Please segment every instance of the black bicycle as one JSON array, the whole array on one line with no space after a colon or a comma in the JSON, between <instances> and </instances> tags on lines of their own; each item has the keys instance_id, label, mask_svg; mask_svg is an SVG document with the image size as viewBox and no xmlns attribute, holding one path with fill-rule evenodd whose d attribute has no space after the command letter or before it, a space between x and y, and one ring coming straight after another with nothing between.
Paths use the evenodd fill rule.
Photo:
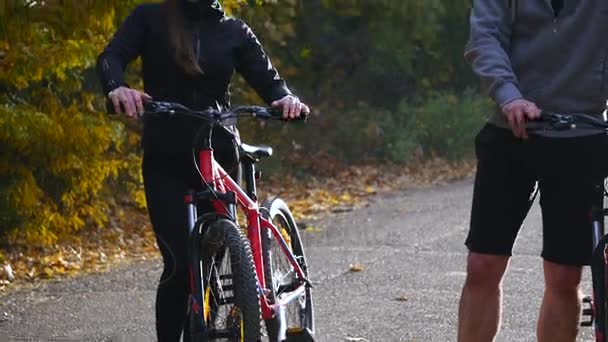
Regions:
<instances>
[{"instance_id":1,"label":"black bicycle","mask_svg":"<svg viewBox=\"0 0 608 342\"><path fill-rule=\"evenodd\" d=\"M592 253L591 270L593 294L582 299L585 305L582 314L587 319L581 322L581 326L593 326L594 328L596 342L608 342L607 328L608 324L607 318L608 308L608 260L607 256L608 250L608 236L605 232L604 218L608 215L608 209L603 206L604 198L608 197L608 190L606 186L606 173L602 182L601 176L595 188L595 197L602 200L593 203L603 203L599 205L593 205L589 214L592 233ZM531 121L527 123L527 131L532 134L552 134L558 131L564 131L576 129L580 129L601 134L608 134L608 122L600 118L584 114L562 114L543 112L540 120Z\"/></svg>"}]
</instances>

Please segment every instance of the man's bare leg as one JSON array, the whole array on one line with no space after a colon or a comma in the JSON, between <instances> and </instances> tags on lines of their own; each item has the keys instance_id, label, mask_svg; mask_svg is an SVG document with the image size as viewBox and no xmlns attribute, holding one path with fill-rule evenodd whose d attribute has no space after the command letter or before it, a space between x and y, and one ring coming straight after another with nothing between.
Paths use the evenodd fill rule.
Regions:
<instances>
[{"instance_id":1,"label":"man's bare leg","mask_svg":"<svg viewBox=\"0 0 608 342\"><path fill-rule=\"evenodd\" d=\"M458 342L489 342L493 341L499 329L501 316L501 302L502 292L501 288L502 280L509 263L509 256L489 255L470 252L467 261L467 275L460 301L459 309Z\"/></svg>"},{"instance_id":2,"label":"man's bare leg","mask_svg":"<svg viewBox=\"0 0 608 342\"><path fill-rule=\"evenodd\" d=\"M537 329L538 342L575 342L579 329L581 309L581 295L579 286L581 279L582 267L578 266L566 266L544 261L545 287L545 291L541 308Z\"/></svg>"}]
</instances>

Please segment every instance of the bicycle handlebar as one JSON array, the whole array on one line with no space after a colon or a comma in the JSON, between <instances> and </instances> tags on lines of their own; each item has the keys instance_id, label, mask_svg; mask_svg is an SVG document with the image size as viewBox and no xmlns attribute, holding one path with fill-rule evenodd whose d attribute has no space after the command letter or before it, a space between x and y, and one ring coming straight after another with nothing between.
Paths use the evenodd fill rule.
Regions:
<instances>
[{"instance_id":1,"label":"bicycle handlebar","mask_svg":"<svg viewBox=\"0 0 608 342\"><path fill-rule=\"evenodd\" d=\"M574 114L564 114L542 111L540 119L526 122L527 131L531 133L539 133L543 131L564 131L574 129L584 129L597 130L601 132L608 132L608 122L605 121L597 117L586 114L582 114L578 113Z\"/></svg>"},{"instance_id":2,"label":"bicycle handlebar","mask_svg":"<svg viewBox=\"0 0 608 342\"><path fill-rule=\"evenodd\" d=\"M306 120L308 114L301 114L300 117L293 119L284 119L281 111L273 108L258 106L240 106L227 110L214 109L212 108L201 111L190 109L178 103L157 101L146 101L144 104L144 112L146 115L163 114L174 115L176 114L188 116L207 121L216 122L223 122L224 120L233 119L239 117L246 116L263 119L289 121L302 120Z\"/></svg>"}]
</instances>

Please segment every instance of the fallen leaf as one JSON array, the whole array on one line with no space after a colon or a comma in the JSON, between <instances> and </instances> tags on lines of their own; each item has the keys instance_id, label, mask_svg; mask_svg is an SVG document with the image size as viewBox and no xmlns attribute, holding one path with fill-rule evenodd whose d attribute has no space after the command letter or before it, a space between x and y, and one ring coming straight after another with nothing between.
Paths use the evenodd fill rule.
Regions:
<instances>
[{"instance_id":1,"label":"fallen leaf","mask_svg":"<svg viewBox=\"0 0 608 342\"><path fill-rule=\"evenodd\" d=\"M53 275L53 270L51 268L47 267L46 266L43 270L42 275L43 276L47 278L51 278Z\"/></svg>"},{"instance_id":2,"label":"fallen leaf","mask_svg":"<svg viewBox=\"0 0 608 342\"><path fill-rule=\"evenodd\" d=\"M405 302L409 301L411 299L407 296L402 296L398 297L395 299L396 301Z\"/></svg>"},{"instance_id":3,"label":"fallen leaf","mask_svg":"<svg viewBox=\"0 0 608 342\"><path fill-rule=\"evenodd\" d=\"M309 226L304 230L307 232L311 233L315 233L322 232L323 230L322 228L315 226Z\"/></svg>"},{"instance_id":4,"label":"fallen leaf","mask_svg":"<svg viewBox=\"0 0 608 342\"><path fill-rule=\"evenodd\" d=\"M346 341L349 342L367 342L368 340L364 338L360 337L346 337Z\"/></svg>"},{"instance_id":5,"label":"fallen leaf","mask_svg":"<svg viewBox=\"0 0 608 342\"><path fill-rule=\"evenodd\" d=\"M341 213L353 211L355 209L351 206L339 206L334 208L330 211L333 213Z\"/></svg>"},{"instance_id":6,"label":"fallen leaf","mask_svg":"<svg viewBox=\"0 0 608 342\"><path fill-rule=\"evenodd\" d=\"M8 280L10 282L14 281L15 277L13 269L10 264L5 264L0 267L0 278Z\"/></svg>"},{"instance_id":7,"label":"fallen leaf","mask_svg":"<svg viewBox=\"0 0 608 342\"><path fill-rule=\"evenodd\" d=\"M345 202L352 201L352 197L348 194L342 194L344 195L340 196L340 200L345 201Z\"/></svg>"},{"instance_id":8,"label":"fallen leaf","mask_svg":"<svg viewBox=\"0 0 608 342\"><path fill-rule=\"evenodd\" d=\"M36 269L37 268L33 267L28 271L30 272L27 272L27 276L30 278L34 278L34 277L36 274Z\"/></svg>"},{"instance_id":9,"label":"fallen leaf","mask_svg":"<svg viewBox=\"0 0 608 342\"><path fill-rule=\"evenodd\" d=\"M365 267L361 264L355 263L357 264L350 264L349 267L349 271L352 272L360 272L364 271Z\"/></svg>"}]
</instances>

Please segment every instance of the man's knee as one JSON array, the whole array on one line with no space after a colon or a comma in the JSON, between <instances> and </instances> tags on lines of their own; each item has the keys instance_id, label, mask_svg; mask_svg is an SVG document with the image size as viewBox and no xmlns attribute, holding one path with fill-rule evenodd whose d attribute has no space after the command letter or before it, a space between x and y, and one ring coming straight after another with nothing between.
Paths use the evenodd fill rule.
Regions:
<instances>
[{"instance_id":1,"label":"man's knee","mask_svg":"<svg viewBox=\"0 0 608 342\"><path fill-rule=\"evenodd\" d=\"M483 254L472 252L470 252L467 261L467 278L466 285L474 287L497 287L500 283L507 267L509 259L509 256Z\"/></svg>"},{"instance_id":2,"label":"man's knee","mask_svg":"<svg viewBox=\"0 0 608 342\"><path fill-rule=\"evenodd\" d=\"M560 293L563 292L569 292L578 291L582 275L582 266L561 265L544 260L545 285L547 290Z\"/></svg>"}]
</instances>

